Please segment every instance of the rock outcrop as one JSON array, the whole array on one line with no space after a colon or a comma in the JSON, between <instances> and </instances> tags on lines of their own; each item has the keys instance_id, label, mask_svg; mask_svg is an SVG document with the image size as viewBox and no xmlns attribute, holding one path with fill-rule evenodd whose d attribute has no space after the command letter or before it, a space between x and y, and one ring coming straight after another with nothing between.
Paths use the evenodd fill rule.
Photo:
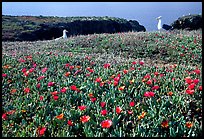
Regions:
<instances>
[{"instance_id":1,"label":"rock outcrop","mask_svg":"<svg viewBox=\"0 0 204 139\"><path fill-rule=\"evenodd\" d=\"M145 27L139 24L137 21L133 20L128 21L125 19L110 17L55 17L33 16L9 16L3 15L2 18L2 40L5 41L27 41L46 40L50 40L62 36L62 32L65 28L68 31L67 36L78 35L84 35L98 33L115 33L119 32L138 31L146 31Z\"/></svg>"},{"instance_id":2,"label":"rock outcrop","mask_svg":"<svg viewBox=\"0 0 204 139\"><path fill-rule=\"evenodd\" d=\"M186 15L188 16L184 16L179 18L170 25L173 26L174 29L178 29L179 31L179 29L192 30L202 29L202 15Z\"/></svg>"}]
</instances>

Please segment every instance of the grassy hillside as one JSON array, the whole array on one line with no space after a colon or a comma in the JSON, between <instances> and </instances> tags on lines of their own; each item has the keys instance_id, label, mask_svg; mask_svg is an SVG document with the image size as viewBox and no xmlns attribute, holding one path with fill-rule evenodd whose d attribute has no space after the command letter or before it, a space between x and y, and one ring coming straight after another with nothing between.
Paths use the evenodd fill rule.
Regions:
<instances>
[{"instance_id":1,"label":"grassy hillside","mask_svg":"<svg viewBox=\"0 0 204 139\"><path fill-rule=\"evenodd\" d=\"M202 30L195 31L153 32L149 33L145 32L132 32L112 34L104 34L82 35L71 37L66 40L54 41L39 41L31 42L27 41L19 42L2 42L2 136L11 137L35 137L39 136L50 137L136 137L185 137L202 136L202 61Z\"/></svg>"}]
</instances>

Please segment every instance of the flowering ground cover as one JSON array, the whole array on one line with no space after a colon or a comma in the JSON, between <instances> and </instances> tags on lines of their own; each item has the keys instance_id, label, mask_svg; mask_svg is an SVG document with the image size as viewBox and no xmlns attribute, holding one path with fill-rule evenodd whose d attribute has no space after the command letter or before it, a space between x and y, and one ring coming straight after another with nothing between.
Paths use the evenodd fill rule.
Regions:
<instances>
[{"instance_id":1,"label":"flowering ground cover","mask_svg":"<svg viewBox=\"0 0 204 139\"><path fill-rule=\"evenodd\" d=\"M202 31L175 31L173 32L164 32L160 33L156 32L134 32L111 34L97 34L82 36L73 36L67 40L55 41L15 42L2 42L2 136L7 137L76 137L80 136L93 137L181 137L202 136L202 69Z\"/></svg>"}]
</instances>

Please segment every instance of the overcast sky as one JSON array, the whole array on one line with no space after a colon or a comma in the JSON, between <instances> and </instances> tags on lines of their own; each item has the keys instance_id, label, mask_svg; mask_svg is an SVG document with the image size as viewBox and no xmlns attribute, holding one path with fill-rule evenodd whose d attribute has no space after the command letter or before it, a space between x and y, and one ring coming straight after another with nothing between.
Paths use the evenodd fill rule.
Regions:
<instances>
[{"instance_id":1,"label":"overcast sky","mask_svg":"<svg viewBox=\"0 0 204 139\"><path fill-rule=\"evenodd\" d=\"M128 20L137 20L142 26L143 24L148 31L152 31L157 30L157 22L156 17L163 16L162 23L170 24L181 16L191 14L197 14L202 13L202 2L2 2L2 15L30 15L37 16L41 15L46 16L59 16L63 17L68 16L106 16L124 18Z\"/></svg>"}]
</instances>

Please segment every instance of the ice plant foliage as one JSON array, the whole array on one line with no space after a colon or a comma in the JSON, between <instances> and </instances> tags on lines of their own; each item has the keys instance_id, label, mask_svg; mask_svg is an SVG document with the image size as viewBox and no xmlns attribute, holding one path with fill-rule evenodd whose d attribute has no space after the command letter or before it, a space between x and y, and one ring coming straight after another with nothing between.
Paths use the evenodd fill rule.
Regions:
<instances>
[{"instance_id":1,"label":"ice plant foliage","mask_svg":"<svg viewBox=\"0 0 204 139\"><path fill-rule=\"evenodd\" d=\"M54 42L50 41L18 42L2 42L2 136L5 137L198 137L202 135L202 57L202 33L195 31L183 34L181 30L179 33L171 31L172 32L134 32L110 34L100 34L71 36L65 41Z\"/></svg>"}]
</instances>

